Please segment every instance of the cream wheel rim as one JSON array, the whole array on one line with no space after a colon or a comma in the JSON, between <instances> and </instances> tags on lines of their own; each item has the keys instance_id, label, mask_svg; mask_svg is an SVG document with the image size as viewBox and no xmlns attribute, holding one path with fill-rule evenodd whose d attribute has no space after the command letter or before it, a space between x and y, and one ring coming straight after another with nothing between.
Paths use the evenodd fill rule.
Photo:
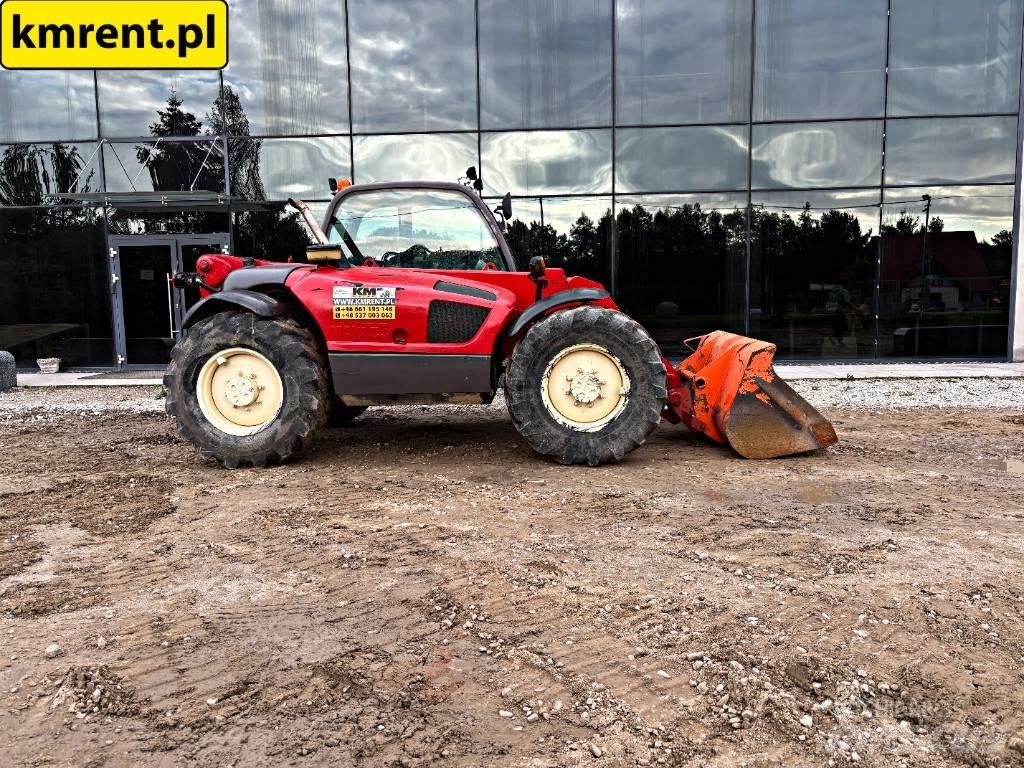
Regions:
<instances>
[{"instance_id":1,"label":"cream wheel rim","mask_svg":"<svg viewBox=\"0 0 1024 768\"><path fill-rule=\"evenodd\" d=\"M544 404L550 415L559 423L577 431L596 431L612 421L621 413L627 404L630 388L630 380L620 360L605 348L595 344L578 344L560 351L548 364L541 382L541 393Z\"/></svg>"},{"instance_id":2,"label":"cream wheel rim","mask_svg":"<svg viewBox=\"0 0 1024 768\"><path fill-rule=\"evenodd\" d=\"M265 428L276 417L282 406L284 393L282 379L275 366L262 354L248 348L230 348L212 355L201 368L197 381L197 399L201 411L208 421L221 431L234 436L251 435Z\"/></svg>"}]
</instances>

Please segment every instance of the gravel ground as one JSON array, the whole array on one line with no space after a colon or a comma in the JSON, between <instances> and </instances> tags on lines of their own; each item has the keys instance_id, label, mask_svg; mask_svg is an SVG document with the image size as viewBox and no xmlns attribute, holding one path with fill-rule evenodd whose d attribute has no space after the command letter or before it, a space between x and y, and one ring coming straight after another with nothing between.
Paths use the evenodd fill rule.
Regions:
<instances>
[{"instance_id":1,"label":"gravel ground","mask_svg":"<svg viewBox=\"0 0 1024 768\"><path fill-rule=\"evenodd\" d=\"M1024 408L1024 377L1018 378L953 378L823 380L803 380L791 382L796 390L819 409L880 409L885 410L905 408Z\"/></svg>"},{"instance_id":2,"label":"gravel ground","mask_svg":"<svg viewBox=\"0 0 1024 768\"><path fill-rule=\"evenodd\" d=\"M1024 378L891 379L821 380L790 380L794 388L819 409L857 409L884 410L910 408L1024 408ZM44 418L49 414L97 415L109 411L135 413L159 413L164 411L161 387L58 387L54 388L22 388L0 393L0 418ZM504 408L500 393L492 407ZM442 406L447 409L464 407Z\"/></svg>"},{"instance_id":3,"label":"gravel ground","mask_svg":"<svg viewBox=\"0 0 1024 768\"><path fill-rule=\"evenodd\" d=\"M772 461L746 461L677 425L663 424L625 461L599 468L563 467L536 457L513 430L503 406L370 409L349 428L324 430L309 454L284 467L230 472L204 462L176 436L155 388L17 390L0 396L0 765L176 766L181 765L562 768L670 765L751 768L1022 766L1024 759L1024 413L1020 381L862 381L797 383L835 424L841 441L827 451Z\"/></svg>"}]
</instances>

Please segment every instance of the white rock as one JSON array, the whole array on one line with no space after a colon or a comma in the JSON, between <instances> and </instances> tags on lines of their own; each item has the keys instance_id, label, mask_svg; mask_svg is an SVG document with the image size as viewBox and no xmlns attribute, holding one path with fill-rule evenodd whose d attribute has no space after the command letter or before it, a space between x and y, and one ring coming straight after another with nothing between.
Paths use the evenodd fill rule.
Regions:
<instances>
[{"instance_id":1,"label":"white rock","mask_svg":"<svg viewBox=\"0 0 1024 768\"><path fill-rule=\"evenodd\" d=\"M811 715L808 714L801 717L799 722L803 727L809 728L813 726L813 719Z\"/></svg>"},{"instance_id":2,"label":"white rock","mask_svg":"<svg viewBox=\"0 0 1024 768\"><path fill-rule=\"evenodd\" d=\"M46 647L44 654L45 653L46 658L51 659L55 658L59 656L63 655L64 651L60 645L56 643L53 643Z\"/></svg>"}]
</instances>

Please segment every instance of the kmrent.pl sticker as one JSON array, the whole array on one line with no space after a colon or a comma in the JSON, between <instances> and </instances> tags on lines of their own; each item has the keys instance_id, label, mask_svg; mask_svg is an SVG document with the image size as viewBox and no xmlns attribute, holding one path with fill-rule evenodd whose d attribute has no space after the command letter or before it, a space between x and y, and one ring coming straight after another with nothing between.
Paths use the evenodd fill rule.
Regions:
<instances>
[{"instance_id":1,"label":"kmrent.pl sticker","mask_svg":"<svg viewBox=\"0 0 1024 768\"><path fill-rule=\"evenodd\" d=\"M0 65L8 69L220 69L228 64L228 9L225 0L147 0L143 2L128 0L4 0L0 5Z\"/></svg>"}]
</instances>

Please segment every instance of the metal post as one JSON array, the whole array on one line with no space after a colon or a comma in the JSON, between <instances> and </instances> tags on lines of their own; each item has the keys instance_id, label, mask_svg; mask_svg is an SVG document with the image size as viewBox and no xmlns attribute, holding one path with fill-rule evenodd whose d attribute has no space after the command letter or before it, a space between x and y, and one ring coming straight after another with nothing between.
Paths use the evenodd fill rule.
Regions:
<instances>
[{"instance_id":1,"label":"metal post","mask_svg":"<svg viewBox=\"0 0 1024 768\"><path fill-rule=\"evenodd\" d=\"M1021 203L1022 187L1022 167L1024 163L1024 87L1024 50L1019 64L1021 73L1018 103L1017 150L1015 173L1013 235L1008 339L1009 359L1014 362L1024 362L1024 248L1021 241L1024 234L1024 207Z\"/></svg>"},{"instance_id":2,"label":"metal post","mask_svg":"<svg viewBox=\"0 0 1024 768\"><path fill-rule=\"evenodd\" d=\"M923 238L922 245L922 254L920 296L922 313L926 311L927 302L930 296L927 285L930 278L930 265L928 261L928 241L930 221L931 195L926 194L921 197L925 202L925 206L923 210L925 214L925 224L922 233Z\"/></svg>"}]
</instances>

